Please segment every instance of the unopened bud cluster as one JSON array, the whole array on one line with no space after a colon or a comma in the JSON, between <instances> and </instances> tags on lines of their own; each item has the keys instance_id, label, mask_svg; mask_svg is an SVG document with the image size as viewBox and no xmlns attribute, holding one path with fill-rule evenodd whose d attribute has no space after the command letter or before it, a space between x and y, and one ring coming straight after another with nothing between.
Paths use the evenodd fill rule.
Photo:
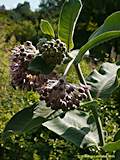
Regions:
<instances>
[{"instance_id":1,"label":"unopened bud cluster","mask_svg":"<svg viewBox=\"0 0 120 160\"><path fill-rule=\"evenodd\" d=\"M66 83L64 79L60 79L59 81L55 80L56 81L48 81L47 85L42 88L41 89L41 95L40 100L44 100L46 103L47 107L51 107L51 109L55 110L62 109L64 111L72 110L80 106L80 101L81 101L87 98L87 90L86 86L82 85L83 86L78 87L74 85Z\"/></svg>"},{"instance_id":2,"label":"unopened bud cluster","mask_svg":"<svg viewBox=\"0 0 120 160\"><path fill-rule=\"evenodd\" d=\"M28 41L23 44L25 45L19 45L17 46L12 50L11 61L10 67L11 81L12 86L16 88L17 87L24 89L31 90L31 89L40 91L39 90L39 88L49 79L47 78L52 78L52 75L50 75L36 74L32 72L27 69L29 64L38 53L36 49L32 44L30 41Z\"/></svg>"},{"instance_id":3,"label":"unopened bud cluster","mask_svg":"<svg viewBox=\"0 0 120 160\"><path fill-rule=\"evenodd\" d=\"M42 54L42 56L46 63L51 65L56 66L57 64L59 65L65 60L66 56L67 48L66 49L66 44L60 41L62 40L59 39L52 39L51 41L47 41L43 43L38 43L37 47L38 47L40 54Z\"/></svg>"}]
</instances>

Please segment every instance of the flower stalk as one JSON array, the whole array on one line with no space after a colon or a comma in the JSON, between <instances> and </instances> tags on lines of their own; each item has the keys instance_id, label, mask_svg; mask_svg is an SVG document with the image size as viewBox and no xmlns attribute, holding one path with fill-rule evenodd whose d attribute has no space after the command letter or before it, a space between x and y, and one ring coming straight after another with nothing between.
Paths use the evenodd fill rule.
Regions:
<instances>
[{"instance_id":1,"label":"flower stalk","mask_svg":"<svg viewBox=\"0 0 120 160\"><path fill-rule=\"evenodd\" d=\"M67 74L70 68L73 63L74 59L72 59L68 64L64 72L63 77L65 80L67 75Z\"/></svg>"},{"instance_id":2,"label":"flower stalk","mask_svg":"<svg viewBox=\"0 0 120 160\"><path fill-rule=\"evenodd\" d=\"M98 113L96 106L92 106L91 109L96 122L98 132L100 143L99 145L102 146L104 146L105 142L104 141L104 136L102 126L102 124L99 116ZM80 64L76 64L78 65L74 65L77 73L78 75L78 77L81 83L83 83L86 87L86 84L87 86L86 81L83 74L81 69ZM89 90L87 90L87 93L90 101L93 101L93 99Z\"/></svg>"}]
</instances>

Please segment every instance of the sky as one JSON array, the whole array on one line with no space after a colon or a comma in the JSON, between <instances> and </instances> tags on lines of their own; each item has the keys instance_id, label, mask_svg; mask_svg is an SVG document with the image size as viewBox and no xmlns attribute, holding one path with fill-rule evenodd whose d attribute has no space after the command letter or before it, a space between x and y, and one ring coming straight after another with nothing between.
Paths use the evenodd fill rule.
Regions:
<instances>
[{"instance_id":1,"label":"sky","mask_svg":"<svg viewBox=\"0 0 120 160\"><path fill-rule=\"evenodd\" d=\"M39 5L41 0L0 0L0 5L3 5L4 4L7 10L8 9L16 8L17 4L20 3L24 3L24 1L26 1L30 2L31 9L34 10L39 7L37 6Z\"/></svg>"}]
</instances>

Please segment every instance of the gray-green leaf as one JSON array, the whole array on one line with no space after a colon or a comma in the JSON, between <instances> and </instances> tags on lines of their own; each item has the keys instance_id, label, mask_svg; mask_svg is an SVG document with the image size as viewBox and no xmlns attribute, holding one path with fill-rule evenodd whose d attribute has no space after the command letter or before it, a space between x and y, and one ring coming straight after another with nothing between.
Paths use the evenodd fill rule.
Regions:
<instances>
[{"instance_id":1,"label":"gray-green leaf","mask_svg":"<svg viewBox=\"0 0 120 160\"><path fill-rule=\"evenodd\" d=\"M117 72L120 67L119 65L118 67L118 65L106 62L107 63L102 63L104 64L100 67L99 71L95 70L86 78L88 86L89 84L91 88L90 90L92 94L93 98L94 97L106 98L110 96L111 94L118 86Z\"/></svg>"},{"instance_id":2,"label":"gray-green leaf","mask_svg":"<svg viewBox=\"0 0 120 160\"><path fill-rule=\"evenodd\" d=\"M64 118L57 117L57 118L50 120L42 124L50 130L54 132L67 140L71 141L73 143L79 147L84 148L82 147L93 145L97 145L99 141L98 135L95 122L93 118L84 112L81 112L77 110L73 110L75 111L70 111L65 114Z\"/></svg>"},{"instance_id":3,"label":"gray-green leaf","mask_svg":"<svg viewBox=\"0 0 120 160\"><path fill-rule=\"evenodd\" d=\"M74 46L73 41L73 37L75 26L81 10L82 6L81 0L66 0L63 6L60 16L58 30L58 35L59 39L60 39L65 43L66 43L68 50L72 49Z\"/></svg>"}]
</instances>

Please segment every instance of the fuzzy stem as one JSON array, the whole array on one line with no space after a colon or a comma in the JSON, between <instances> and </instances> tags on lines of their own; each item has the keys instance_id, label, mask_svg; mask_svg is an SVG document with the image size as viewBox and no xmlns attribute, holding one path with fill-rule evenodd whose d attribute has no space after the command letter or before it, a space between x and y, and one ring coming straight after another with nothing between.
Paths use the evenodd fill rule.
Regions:
<instances>
[{"instance_id":1,"label":"fuzzy stem","mask_svg":"<svg viewBox=\"0 0 120 160\"><path fill-rule=\"evenodd\" d=\"M104 136L103 132L102 125L100 118L98 114L96 106L92 106L91 109L95 119L97 127L99 138L100 142L100 146L103 146L105 142L104 141ZM88 85L86 83L86 81L83 74L81 69L80 64L76 64L78 65L74 65L79 78L80 82L84 84L84 85ZM93 99L89 90L88 89L87 93L90 100L91 101L93 101Z\"/></svg>"}]
</instances>

